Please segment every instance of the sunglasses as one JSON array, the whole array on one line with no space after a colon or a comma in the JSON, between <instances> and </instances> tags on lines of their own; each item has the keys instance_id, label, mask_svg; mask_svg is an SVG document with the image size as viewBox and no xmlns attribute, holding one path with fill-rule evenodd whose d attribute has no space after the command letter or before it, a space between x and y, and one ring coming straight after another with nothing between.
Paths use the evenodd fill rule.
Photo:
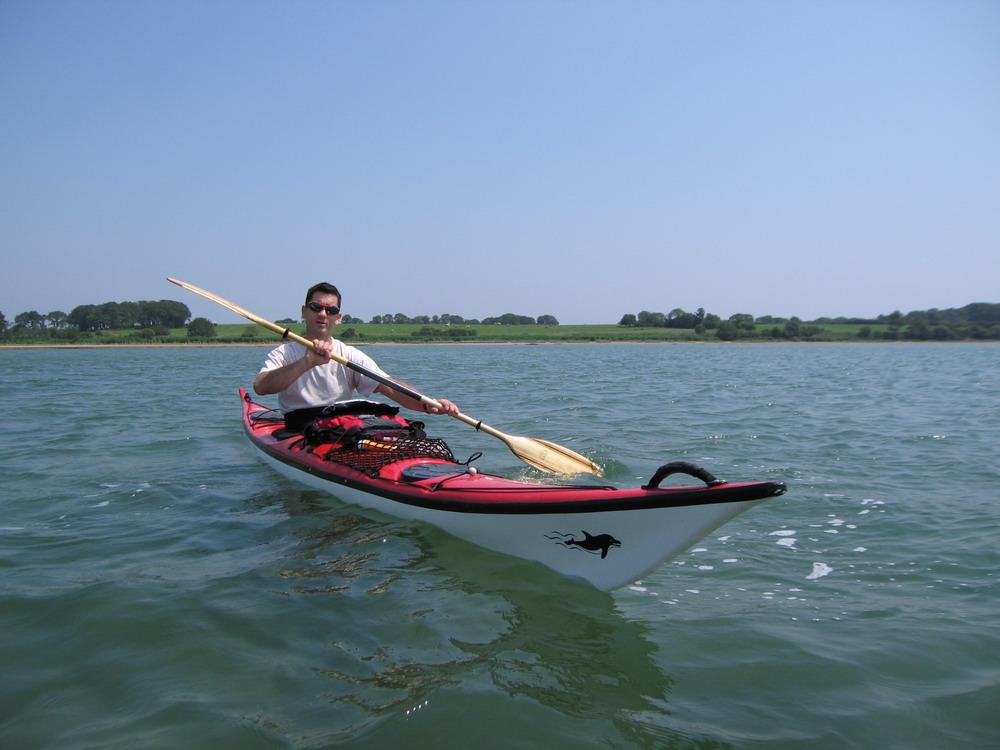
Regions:
<instances>
[{"instance_id":1,"label":"sunglasses","mask_svg":"<svg viewBox=\"0 0 1000 750\"><path fill-rule=\"evenodd\" d=\"M340 311L339 306L325 306L315 302L310 302L306 305L312 312L317 313L324 310L328 315L333 316L337 315Z\"/></svg>"}]
</instances>

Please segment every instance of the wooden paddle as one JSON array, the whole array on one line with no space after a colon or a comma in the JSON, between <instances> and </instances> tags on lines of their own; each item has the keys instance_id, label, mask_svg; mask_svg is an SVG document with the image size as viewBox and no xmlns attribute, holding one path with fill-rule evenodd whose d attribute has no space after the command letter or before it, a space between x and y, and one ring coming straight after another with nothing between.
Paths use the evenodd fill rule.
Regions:
<instances>
[{"instance_id":1,"label":"wooden paddle","mask_svg":"<svg viewBox=\"0 0 1000 750\"><path fill-rule=\"evenodd\" d=\"M473 427L504 442L514 455L526 463L540 470L561 474L591 473L601 477L603 472L599 466L580 454L551 442L535 438L508 435L465 414L458 413L451 416ZM282 326L260 317L212 293L193 285L168 276L167 281L213 301L257 324L311 349L315 348L312 342ZM331 358L339 363L422 403L433 408L440 408L441 404L434 399L419 393L400 383L368 369L336 354L331 354Z\"/></svg>"}]
</instances>

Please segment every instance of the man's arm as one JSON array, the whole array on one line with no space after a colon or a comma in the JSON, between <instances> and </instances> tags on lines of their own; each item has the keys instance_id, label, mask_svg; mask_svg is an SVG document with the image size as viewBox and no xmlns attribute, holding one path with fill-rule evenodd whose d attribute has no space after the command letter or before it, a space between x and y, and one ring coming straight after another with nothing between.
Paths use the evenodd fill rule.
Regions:
<instances>
[{"instance_id":1,"label":"man's arm","mask_svg":"<svg viewBox=\"0 0 1000 750\"><path fill-rule=\"evenodd\" d=\"M266 395L278 393L289 387L299 378L314 367L330 361L331 343L318 341L313 342L315 349L307 349L304 357L276 369L264 371L259 373L253 384L253 389L257 395Z\"/></svg>"}]
</instances>

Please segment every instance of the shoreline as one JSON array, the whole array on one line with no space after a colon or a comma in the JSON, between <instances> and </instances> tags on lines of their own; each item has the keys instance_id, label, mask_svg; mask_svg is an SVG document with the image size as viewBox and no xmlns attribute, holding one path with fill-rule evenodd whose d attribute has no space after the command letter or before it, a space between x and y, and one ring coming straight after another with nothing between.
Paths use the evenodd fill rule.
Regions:
<instances>
[{"instance_id":1,"label":"shoreline","mask_svg":"<svg viewBox=\"0 0 1000 750\"><path fill-rule=\"evenodd\" d=\"M731 341L715 340L593 340L585 341L567 340L545 341L403 341L353 342L346 345L357 347L380 346L531 346L566 345L702 345L718 344L735 345L757 345L762 344L807 345L863 344L867 345L890 344L935 344L944 345L967 344L1000 344L1000 340L977 340L973 339L951 340L848 339L815 341L799 340L744 339ZM274 342L235 342L147 343L63 344L51 343L29 344L0 344L0 350L65 349L177 349L204 348L273 348L281 344L277 338Z\"/></svg>"}]
</instances>

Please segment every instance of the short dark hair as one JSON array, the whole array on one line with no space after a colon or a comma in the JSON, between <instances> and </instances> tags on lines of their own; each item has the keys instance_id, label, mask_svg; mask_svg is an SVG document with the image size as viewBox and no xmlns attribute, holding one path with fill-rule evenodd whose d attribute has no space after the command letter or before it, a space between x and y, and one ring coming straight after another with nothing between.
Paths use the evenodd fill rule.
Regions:
<instances>
[{"instance_id":1,"label":"short dark hair","mask_svg":"<svg viewBox=\"0 0 1000 750\"><path fill-rule=\"evenodd\" d=\"M342 297L337 287L326 282L321 282L314 285L308 289L305 300L306 306L311 301L314 294L318 292L325 294L335 295L338 300L338 306L342 306Z\"/></svg>"}]
</instances>

